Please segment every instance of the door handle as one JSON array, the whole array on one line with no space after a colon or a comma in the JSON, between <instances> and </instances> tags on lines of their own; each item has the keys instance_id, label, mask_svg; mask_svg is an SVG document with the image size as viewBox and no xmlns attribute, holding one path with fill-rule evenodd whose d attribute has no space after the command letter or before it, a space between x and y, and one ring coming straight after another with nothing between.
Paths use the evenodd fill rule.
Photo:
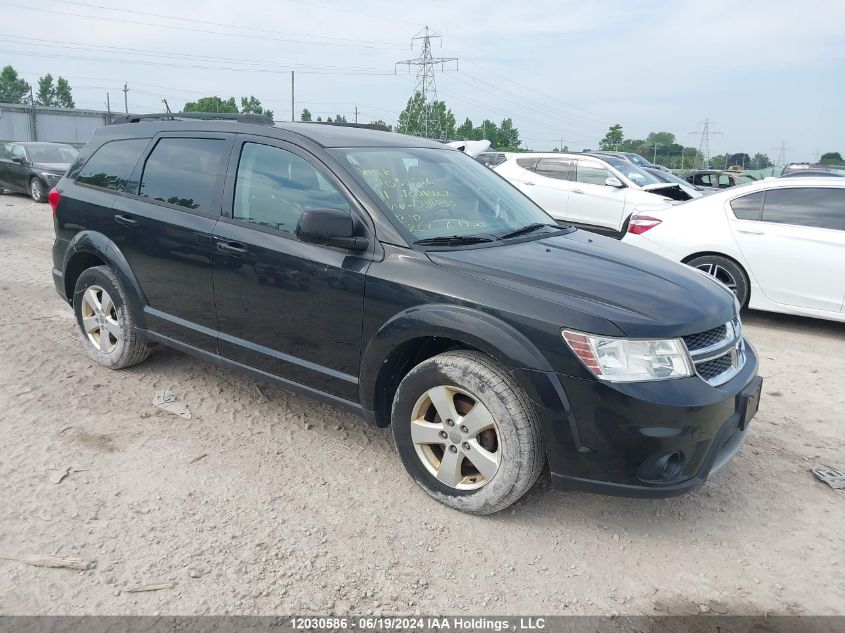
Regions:
<instances>
[{"instance_id":1,"label":"door handle","mask_svg":"<svg viewBox=\"0 0 845 633\"><path fill-rule=\"evenodd\" d=\"M764 231L759 231L743 229L737 229L738 234L739 233L751 235L764 235Z\"/></svg>"},{"instance_id":2,"label":"door handle","mask_svg":"<svg viewBox=\"0 0 845 633\"><path fill-rule=\"evenodd\" d=\"M235 242L217 242L217 250L222 252L236 256L244 255L248 252L246 248L240 244Z\"/></svg>"},{"instance_id":3,"label":"door handle","mask_svg":"<svg viewBox=\"0 0 845 633\"><path fill-rule=\"evenodd\" d=\"M583 190L577 189L572 189L572 192L578 194L583 194L584 192Z\"/></svg>"},{"instance_id":4,"label":"door handle","mask_svg":"<svg viewBox=\"0 0 845 633\"><path fill-rule=\"evenodd\" d=\"M535 184L534 182L526 181L522 183L527 186L534 186Z\"/></svg>"},{"instance_id":5,"label":"door handle","mask_svg":"<svg viewBox=\"0 0 845 633\"><path fill-rule=\"evenodd\" d=\"M141 225L140 224L139 221L135 219L131 216L119 215L114 216L114 221L117 223L130 228L135 228Z\"/></svg>"}]
</instances>

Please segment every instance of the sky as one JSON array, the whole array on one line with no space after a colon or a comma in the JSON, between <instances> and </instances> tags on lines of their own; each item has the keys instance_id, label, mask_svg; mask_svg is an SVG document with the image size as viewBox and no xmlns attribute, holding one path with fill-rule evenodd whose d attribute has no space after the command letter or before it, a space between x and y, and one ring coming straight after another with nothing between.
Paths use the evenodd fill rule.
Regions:
<instances>
[{"instance_id":1,"label":"sky","mask_svg":"<svg viewBox=\"0 0 845 633\"><path fill-rule=\"evenodd\" d=\"M845 2L838 0L779 1L535 0L531 3L494 0L427 0L418 3L387 0L253 0L244 4L230 0L121 2L109 0L0 0L0 67L11 63L32 85L46 72L69 79L77 106L104 110L108 91L113 110L122 110L125 83L131 112L160 112L165 97L173 110L201 96L256 96L280 119L290 119L291 69L295 71L296 115L306 106L315 117L338 114L364 122L380 119L393 124L415 87L415 75L396 62L418 56L420 42L411 40L425 25L443 37L433 41L435 56L459 58L436 72L437 94L452 109L458 121L512 118L527 147L546 151L562 142L571 149L595 148L610 125L620 122L627 138L644 138L651 131L670 131L685 145L698 147L703 120L711 121L710 154L764 152L775 160L782 144L786 161L813 161L820 152L845 151Z\"/></svg>"}]
</instances>

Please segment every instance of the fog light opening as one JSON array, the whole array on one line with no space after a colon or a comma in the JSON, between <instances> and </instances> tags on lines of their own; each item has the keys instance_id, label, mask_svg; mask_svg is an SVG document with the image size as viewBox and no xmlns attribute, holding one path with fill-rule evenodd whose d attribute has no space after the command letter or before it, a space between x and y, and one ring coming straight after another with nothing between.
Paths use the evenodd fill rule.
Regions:
<instances>
[{"instance_id":1,"label":"fog light opening","mask_svg":"<svg viewBox=\"0 0 845 633\"><path fill-rule=\"evenodd\" d=\"M683 460L681 454L678 452L674 452L662 458L663 465L661 475L663 478L668 480L677 477L681 469Z\"/></svg>"}]
</instances>

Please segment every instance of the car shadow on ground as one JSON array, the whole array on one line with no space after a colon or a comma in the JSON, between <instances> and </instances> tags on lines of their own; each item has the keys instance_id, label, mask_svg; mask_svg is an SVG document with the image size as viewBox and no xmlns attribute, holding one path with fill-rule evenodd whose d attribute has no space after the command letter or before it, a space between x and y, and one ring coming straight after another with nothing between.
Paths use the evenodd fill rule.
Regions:
<instances>
[{"instance_id":1,"label":"car shadow on ground","mask_svg":"<svg viewBox=\"0 0 845 633\"><path fill-rule=\"evenodd\" d=\"M782 331L807 333L811 335L845 337L845 323L809 317L745 309L741 315L743 324L747 326L759 326Z\"/></svg>"}]
</instances>

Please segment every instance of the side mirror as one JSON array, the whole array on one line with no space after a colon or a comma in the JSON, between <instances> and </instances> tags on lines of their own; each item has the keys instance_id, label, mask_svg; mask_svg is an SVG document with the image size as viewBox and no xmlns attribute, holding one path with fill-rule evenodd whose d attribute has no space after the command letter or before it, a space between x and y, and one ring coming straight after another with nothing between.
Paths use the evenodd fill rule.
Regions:
<instances>
[{"instance_id":1,"label":"side mirror","mask_svg":"<svg viewBox=\"0 0 845 633\"><path fill-rule=\"evenodd\" d=\"M620 188L624 187L623 183L617 178L612 176L605 179L605 185L611 187Z\"/></svg>"},{"instance_id":2,"label":"side mirror","mask_svg":"<svg viewBox=\"0 0 845 633\"><path fill-rule=\"evenodd\" d=\"M349 212L332 208L315 208L304 210L296 226L296 234L302 241L340 247L356 251L366 250L369 246L369 239L362 237L353 236L354 228L353 219Z\"/></svg>"}]
</instances>

